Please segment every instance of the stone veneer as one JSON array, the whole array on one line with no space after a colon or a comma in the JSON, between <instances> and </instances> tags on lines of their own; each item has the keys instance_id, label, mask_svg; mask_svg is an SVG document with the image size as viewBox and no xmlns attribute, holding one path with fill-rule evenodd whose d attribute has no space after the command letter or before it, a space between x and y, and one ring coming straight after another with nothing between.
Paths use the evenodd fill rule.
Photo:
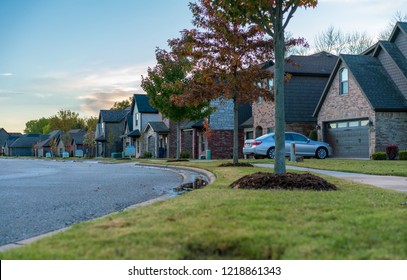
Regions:
<instances>
[{"instance_id":1,"label":"stone veneer","mask_svg":"<svg viewBox=\"0 0 407 280\"><path fill-rule=\"evenodd\" d=\"M375 119L375 124L374 128L376 136L375 151L385 151L387 145L393 144L397 144L400 150L407 150L407 112L377 112Z\"/></svg>"}]
</instances>

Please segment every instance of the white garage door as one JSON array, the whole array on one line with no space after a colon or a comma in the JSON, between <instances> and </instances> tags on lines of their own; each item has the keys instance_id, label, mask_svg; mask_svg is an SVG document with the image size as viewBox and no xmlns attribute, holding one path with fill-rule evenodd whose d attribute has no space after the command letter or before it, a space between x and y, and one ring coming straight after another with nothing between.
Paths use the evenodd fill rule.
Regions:
<instances>
[{"instance_id":1,"label":"white garage door","mask_svg":"<svg viewBox=\"0 0 407 280\"><path fill-rule=\"evenodd\" d=\"M326 124L326 131L327 141L333 148L333 157L350 158L369 158L369 122L366 118L361 120L343 121L334 122L330 122Z\"/></svg>"}]
</instances>

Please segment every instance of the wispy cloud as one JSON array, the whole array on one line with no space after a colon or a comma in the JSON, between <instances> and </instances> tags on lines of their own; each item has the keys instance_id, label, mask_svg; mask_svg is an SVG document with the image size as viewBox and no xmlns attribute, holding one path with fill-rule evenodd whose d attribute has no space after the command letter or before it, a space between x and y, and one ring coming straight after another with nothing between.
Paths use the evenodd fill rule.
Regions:
<instances>
[{"instance_id":1,"label":"wispy cloud","mask_svg":"<svg viewBox=\"0 0 407 280\"><path fill-rule=\"evenodd\" d=\"M1 73L0 76L12 76L15 74L11 73Z\"/></svg>"}]
</instances>

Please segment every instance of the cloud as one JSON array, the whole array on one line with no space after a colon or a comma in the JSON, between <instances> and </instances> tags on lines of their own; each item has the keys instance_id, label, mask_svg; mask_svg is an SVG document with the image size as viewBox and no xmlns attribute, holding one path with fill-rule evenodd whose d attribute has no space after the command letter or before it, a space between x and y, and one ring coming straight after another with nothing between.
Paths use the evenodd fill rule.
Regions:
<instances>
[{"instance_id":1,"label":"cloud","mask_svg":"<svg viewBox=\"0 0 407 280\"><path fill-rule=\"evenodd\" d=\"M0 76L12 76L15 74L11 73L1 73Z\"/></svg>"}]
</instances>

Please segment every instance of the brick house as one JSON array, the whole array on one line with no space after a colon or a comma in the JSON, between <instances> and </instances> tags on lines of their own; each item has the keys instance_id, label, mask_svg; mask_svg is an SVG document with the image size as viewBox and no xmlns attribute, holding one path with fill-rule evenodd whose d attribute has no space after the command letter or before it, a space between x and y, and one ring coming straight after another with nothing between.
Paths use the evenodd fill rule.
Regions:
<instances>
[{"instance_id":1,"label":"brick house","mask_svg":"<svg viewBox=\"0 0 407 280\"><path fill-rule=\"evenodd\" d=\"M334 156L341 157L369 158L373 152L384 151L388 144L397 144L400 149L407 149L407 22L398 22L394 28L391 36L388 41L380 41L361 55L340 55L315 111L313 116L318 117L319 137L333 146Z\"/></svg>"},{"instance_id":2,"label":"brick house","mask_svg":"<svg viewBox=\"0 0 407 280\"><path fill-rule=\"evenodd\" d=\"M338 57L326 52L321 52L307 56L300 56L296 55L290 56L285 64L284 69L285 73L291 76L289 80L285 83L285 107L286 131L294 131L308 136L311 130L315 129L317 122L317 118L313 116L314 110L320 98ZM267 101L261 99L252 104L253 112L253 119L243 124L245 128L246 138L255 138L274 131L275 123L274 115L275 109L274 102ZM269 66L270 71L274 71L274 66ZM268 86L272 86L272 82Z\"/></svg>"}]
</instances>

